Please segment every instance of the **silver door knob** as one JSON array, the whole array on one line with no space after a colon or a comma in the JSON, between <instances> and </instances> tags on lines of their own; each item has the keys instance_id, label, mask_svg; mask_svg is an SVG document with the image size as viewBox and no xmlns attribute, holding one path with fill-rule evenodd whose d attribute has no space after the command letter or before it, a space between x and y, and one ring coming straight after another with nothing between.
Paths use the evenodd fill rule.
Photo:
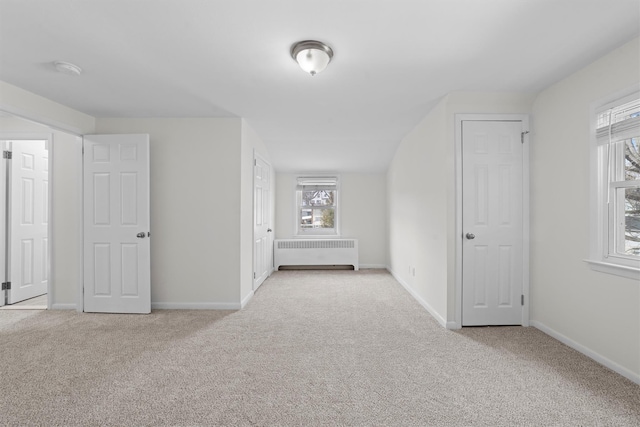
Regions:
<instances>
[{"instance_id":1,"label":"silver door knob","mask_svg":"<svg viewBox=\"0 0 640 427\"><path fill-rule=\"evenodd\" d=\"M136 237L139 238L145 238L146 234L145 232L141 232L139 233L138 233Z\"/></svg>"},{"instance_id":2,"label":"silver door knob","mask_svg":"<svg viewBox=\"0 0 640 427\"><path fill-rule=\"evenodd\" d=\"M472 233L467 233L466 236L467 239L471 240L475 238L475 235Z\"/></svg>"}]
</instances>

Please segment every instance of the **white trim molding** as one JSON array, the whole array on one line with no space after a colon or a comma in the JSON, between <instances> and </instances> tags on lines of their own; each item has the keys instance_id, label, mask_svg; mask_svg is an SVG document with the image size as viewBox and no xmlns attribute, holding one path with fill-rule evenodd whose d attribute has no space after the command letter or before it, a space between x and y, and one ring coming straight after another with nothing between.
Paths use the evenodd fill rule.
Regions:
<instances>
[{"instance_id":1,"label":"white trim molding","mask_svg":"<svg viewBox=\"0 0 640 427\"><path fill-rule=\"evenodd\" d=\"M239 310L242 308L240 303L208 303L190 302L186 303L164 302L151 302L151 309L173 309L196 310Z\"/></svg>"},{"instance_id":2,"label":"white trim molding","mask_svg":"<svg viewBox=\"0 0 640 427\"><path fill-rule=\"evenodd\" d=\"M586 259L583 261L587 262L592 270L604 273L615 275L640 281L640 270L636 268L632 267L598 261L594 260Z\"/></svg>"},{"instance_id":3,"label":"white trim molding","mask_svg":"<svg viewBox=\"0 0 640 427\"><path fill-rule=\"evenodd\" d=\"M255 293L253 292L255 291L251 290L246 297L242 300L240 304L240 308L243 309L249 302L253 297Z\"/></svg>"},{"instance_id":4,"label":"white trim molding","mask_svg":"<svg viewBox=\"0 0 640 427\"><path fill-rule=\"evenodd\" d=\"M78 136L76 139L76 152L79 160L76 164L76 168L75 173L77 182L79 182L77 197L78 203L75 208L79 218L82 219L78 223L78 238L77 242L79 250L79 259L78 269L76 273L78 278L76 292L76 311L80 313L84 311L84 215L83 211L84 201L84 136Z\"/></svg>"},{"instance_id":5,"label":"white trim molding","mask_svg":"<svg viewBox=\"0 0 640 427\"><path fill-rule=\"evenodd\" d=\"M76 304L70 303L54 303L50 305L50 310L76 310L77 308Z\"/></svg>"},{"instance_id":6,"label":"white trim molding","mask_svg":"<svg viewBox=\"0 0 640 427\"><path fill-rule=\"evenodd\" d=\"M386 265L382 264L359 264L359 269L388 269L388 267Z\"/></svg>"},{"instance_id":7,"label":"white trim molding","mask_svg":"<svg viewBox=\"0 0 640 427\"><path fill-rule=\"evenodd\" d=\"M462 328L462 326L458 323L454 321L447 321L446 325L446 329L453 330L457 330Z\"/></svg>"},{"instance_id":8,"label":"white trim molding","mask_svg":"<svg viewBox=\"0 0 640 427\"><path fill-rule=\"evenodd\" d=\"M434 309L413 290L410 285L404 282L391 268L387 266L387 269L396 280L397 282L401 284L404 288L421 306L425 308L428 313L443 327L448 329L446 320Z\"/></svg>"},{"instance_id":9,"label":"white trim molding","mask_svg":"<svg viewBox=\"0 0 640 427\"><path fill-rule=\"evenodd\" d=\"M640 385L640 374L635 373L628 369L616 363L594 351L560 333L538 321L532 320L530 325L568 346L590 358L604 366L623 376L633 382Z\"/></svg>"}]
</instances>

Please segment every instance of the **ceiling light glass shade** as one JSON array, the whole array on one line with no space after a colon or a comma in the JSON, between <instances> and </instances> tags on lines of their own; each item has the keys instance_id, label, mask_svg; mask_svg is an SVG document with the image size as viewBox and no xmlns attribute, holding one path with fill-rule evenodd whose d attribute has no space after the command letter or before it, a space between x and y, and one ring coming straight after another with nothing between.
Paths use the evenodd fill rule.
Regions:
<instances>
[{"instance_id":1,"label":"ceiling light glass shade","mask_svg":"<svg viewBox=\"0 0 640 427\"><path fill-rule=\"evenodd\" d=\"M291 55L298 63L303 70L313 76L325 69L333 57L333 52L330 47L320 42L308 40L299 42L293 45L291 49Z\"/></svg>"}]
</instances>

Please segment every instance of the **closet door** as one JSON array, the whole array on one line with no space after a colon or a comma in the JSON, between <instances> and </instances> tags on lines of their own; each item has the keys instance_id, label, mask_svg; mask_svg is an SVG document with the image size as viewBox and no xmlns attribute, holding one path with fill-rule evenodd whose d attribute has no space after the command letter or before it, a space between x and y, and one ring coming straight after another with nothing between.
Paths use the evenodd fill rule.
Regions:
<instances>
[{"instance_id":1,"label":"closet door","mask_svg":"<svg viewBox=\"0 0 640 427\"><path fill-rule=\"evenodd\" d=\"M463 274L462 279L462 326L497 325L521 325L523 321L523 283L524 273L523 208L524 180L522 132L524 127L521 121L490 121L471 120L462 122L463 188L462 221L463 228L462 257Z\"/></svg>"}]
</instances>

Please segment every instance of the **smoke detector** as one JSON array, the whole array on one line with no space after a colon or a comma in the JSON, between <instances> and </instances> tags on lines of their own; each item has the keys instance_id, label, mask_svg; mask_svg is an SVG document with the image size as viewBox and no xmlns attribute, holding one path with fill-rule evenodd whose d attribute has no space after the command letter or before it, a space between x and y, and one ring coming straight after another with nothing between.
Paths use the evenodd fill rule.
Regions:
<instances>
[{"instance_id":1,"label":"smoke detector","mask_svg":"<svg viewBox=\"0 0 640 427\"><path fill-rule=\"evenodd\" d=\"M56 70L62 73L70 75L78 76L82 73L82 69L78 66L74 64L68 62L60 61L56 61L52 64L55 66Z\"/></svg>"}]
</instances>

